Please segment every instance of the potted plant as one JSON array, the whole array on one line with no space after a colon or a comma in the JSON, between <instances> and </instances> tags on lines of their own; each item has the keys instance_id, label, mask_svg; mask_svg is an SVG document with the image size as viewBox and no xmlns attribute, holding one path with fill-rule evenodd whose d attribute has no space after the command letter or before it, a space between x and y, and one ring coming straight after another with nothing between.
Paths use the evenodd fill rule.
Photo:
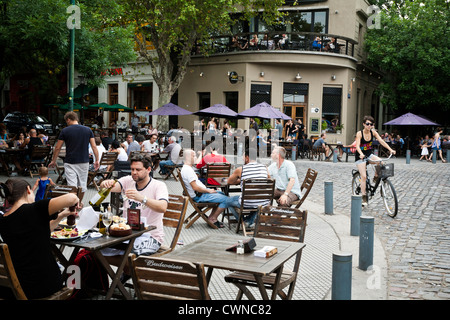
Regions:
<instances>
[{"instance_id":1,"label":"potted plant","mask_svg":"<svg viewBox=\"0 0 450 320\"><path fill-rule=\"evenodd\" d=\"M335 129L337 134L341 134L341 132L344 127L344 125L342 124L338 125L335 127Z\"/></svg>"}]
</instances>

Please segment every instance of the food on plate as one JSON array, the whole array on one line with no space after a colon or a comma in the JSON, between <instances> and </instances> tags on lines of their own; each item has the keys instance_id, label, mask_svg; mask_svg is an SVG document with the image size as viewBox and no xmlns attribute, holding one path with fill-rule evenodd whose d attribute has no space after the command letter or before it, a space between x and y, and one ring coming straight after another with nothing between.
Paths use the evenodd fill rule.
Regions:
<instances>
[{"instance_id":1,"label":"food on plate","mask_svg":"<svg viewBox=\"0 0 450 320\"><path fill-rule=\"evenodd\" d=\"M52 238L56 238L60 239L65 238L69 239L70 238L78 237L80 234L77 228L64 228L60 230L52 232L51 235Z\"/></svg>"},{"instance_id":2,"label":"food on plate","mask_svg":"<svg viewBox=\"0 0 450 320\"><path fill-rule=\"evenodd\" d=\"M110 230L128 230L132 228L128 225L122 222L120 223L111 225Z\"/></svg>"}]
</instances>

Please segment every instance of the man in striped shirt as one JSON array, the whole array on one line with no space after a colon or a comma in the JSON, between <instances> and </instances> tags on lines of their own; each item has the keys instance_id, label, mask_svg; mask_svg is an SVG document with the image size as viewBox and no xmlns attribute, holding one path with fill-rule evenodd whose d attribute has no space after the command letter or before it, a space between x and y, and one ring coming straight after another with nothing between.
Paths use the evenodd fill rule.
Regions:
<instances>
[{"instance_id":1,"label":"man in striped shirt","mask_svg":"<svg viewBox=\"0 0 450 320\"><path fill-rule=\"evenodd\" d=\"M265 179L270 178L267 167L263 164L256 162L257 153L255 149L246 149L244 156L244 165L235 170L228 179L228 184L240 184L242 191L243 181L247 179ZM229 197L227 205L232 214L238 219L239 217L238 213L235 211L234 207L240 207L242 196L240 195ZM246 200L244 204L246 208L256 208L260 205L264 206L269 204L269 202L263 203L259 200ZM246 226L252 228L257 214L256 209L253 214L244 217L244 222Z\"/></svg>"}]
</instances>

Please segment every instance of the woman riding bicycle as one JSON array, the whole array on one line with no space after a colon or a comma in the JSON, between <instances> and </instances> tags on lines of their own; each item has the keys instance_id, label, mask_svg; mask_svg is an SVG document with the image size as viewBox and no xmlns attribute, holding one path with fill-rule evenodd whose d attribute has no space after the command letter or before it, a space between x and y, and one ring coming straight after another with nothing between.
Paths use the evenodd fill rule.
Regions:
<instances>
[{"instance_id":1,"label":"woman riding bicycle","mask_svg":"<svg viewBox=\"0 0 450 320\"><path fill-rule=\"evenodd\" d=\"M365 116L363 121L363 125L364 129L357 132L356 137L356 150L359 155L359 158L357 154L355 157L356 164L361 178L361 184L362 204L367 206L366 183L367 176L366 173L366 160L370 163L373 161L380 161L381 159L373 154L374 148L373 143L374 137L378 140L380 144L390 151L391 154L395 154L395 152L380 136L373 127L374 125L374 118L370 116Z\"/></svg>"}]
</instances>

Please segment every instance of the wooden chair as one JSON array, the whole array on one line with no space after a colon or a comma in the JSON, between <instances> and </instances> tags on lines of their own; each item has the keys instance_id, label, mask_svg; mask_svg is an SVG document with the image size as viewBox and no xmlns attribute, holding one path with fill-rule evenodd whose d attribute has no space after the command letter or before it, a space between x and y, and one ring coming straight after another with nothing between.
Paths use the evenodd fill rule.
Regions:
<instances>
[{"instance_id":1,"label":"wooden chair","mask_svg":"<svg viewBox=\"0 0 450 320\"><path fill-rule=\"evenodd\" d=\"M192 299L205 300L211 300L208 292L205 272L203 264L199 263L194 263L151 256L141 256L137 258L134 254L130 254L128 258L136 294L139 300L151 300L155 299L178 300Z\"/></svg>"},{"instance_id":2,"label":"wooden chair","mask_svg":"<svg viewBox=\"0 0 450 320\"><path fill-rule=\"evenodd\" d=\"M257 238L265 238L277 240L305 242L304 240L307 218L307 211L303 211L293 208L283 208L271 206L259 207L258 218L254 234L256 242L258 242ZM283 270L280 281L277 294L283 299L290 300L293 294L299 268L301 257L301 250L295 257L294 267L292 271L287 271ZM247 273L235 272L224 277L225 281L234 284L239 290L236 300L241 300L243 293L250 299L254 298L248 287L259 287L253 276ZM263 277L263 282L265 287L273 290L276 279L276 274L271 274ZM287 293L282 290L289 286Z\"/></svg>"},{"instance_id":3,"label":"wooden chair","mask_svg":"<svg viewBox=\"0 0 450 320\"><path fill-rule=\"evenodd\" d=\"M219 182L220 184L220 180L224 178L228 178L230 175L231 168L231 164L229 163L208 163L206 167L207 170L206 175L206 186L214 188L221 187L216 185L210 184L208 183L208 179L213 179Z\"/></svg>"},{"instance_id":4,"label":"wooden chair","mask_svg":"<svg viewBox=\"0 0 450 320\"><path fill-rule=\"evenodd\" d=\"M188 197L184 196L169 194L169 201L168 206L163 218L163 222L164 226L169 227L175 228L174 235L169 246L162 245L156 253L151 256L154 257L158 257L168 253L174 250L177 244L183 225L188 204Z\"/></svg>"},{"instance_id":5,"label":"wooden chair","mask_svg":"<svg viewBox=\"0 0 450 320\"><path fill-rule=\"evenodd\" d=\"M259 209L255 207L245 207L244 205L247 200L255 200L259 202L259 204L266 202L271 205L273 200L274 194L275 184L275 180L271 179L247 179L243 181L242 187L241 206L235 209L239 216L237 223L236 233L239 233L241 226L245 237L248 233L246 229L245 224L243 219L245 215L249 215L254 213Z\"/></svg>"},{"instance_id":6,"label":"wooden chair","mask_svg":"<svg viewBox=\"0 0 450 320\"><path fill-rule=\"evenodd\" d=\"M12 292L17 300L28 300L22 288L14 268L14 266L9 252L8 245L4 243L0 243L0 287L10 288ZM59 291L50 296L40 300L66 300L71 296L73 289L65 287Z\"/></svg>"},{"instance_id":7,"label":"wooden chair","mask_svg":"<svg viewBox=\"0 0 450 320\"><path fill-rule=\"evenodd\" d=\"M51 146L41 145L34 145L33 148L32 152L31 152L29 160L24 160L24 169L28 169L29 174L32 179L33 177L34 176L39 175L38 172L39 167L44 166L47 164L49 155L50 155L52 148Z\"/></svg>"},{"instance_id":8,"label":"wooden chair","mask_svg":"<svg viewBox=\"0 0 450 320\"><path fill-rule=\"evenodd\" d=\"M206 221L209 226L217 230L217 226L210 222L206 213L211 210L212 211L216 209L219 203L199 203L194 201L190 196L188 192L184 182L181 176L181 172L178 168L177 170L178 179L183 189L183 195L188 197L190 203L194 209L194 210L185 220L186 225L186 229L192 226L193 223L200 218Z\"/></svg>"},{"instance_id":9,"label":"wooden chair","mask_svg":"<svg viewBox=\"0 0 450 320\"><path fill-rule=\"evenodd\" d=\"M310 168L309 167L306 174L303 182L301 186L301 190L302 196L299 200L294 201L290 207L295 206L296 209L299 209L307 197L312 188L313 185L316 179L318 172Z\"/></svg>"},{"instance_id":10,"label":"wooden chair","mask_svg":"<svg viewBox=\"0 0 450 320\"><path fill-rule=\"evenodd\" d=\"M52 185L48 184L45 191L44 195L44 199L55 198L63 195L69 193L75 193L80 200L81 202L83 194L82 189L83 188L73 186L61 185L55 184L57 185Z\"/></svg>"},{"instance_id":11,"label":"wooden chair","mask_svg":"<svg viewBox=\"0 0 450 320\"><path fill-rule=\"evenodd\" d=\"M93 171L89 171L88 176L87 184L88 188L92 183L98 191L99 190L99 186L103 180L109 179L111 177L114 170L114 164L119 154L115 152L103 152L102 156L100 160L100 166L107 166L106 172L99 169Z\"/></svg>"},{"instance_id":12,"label":"wooden chair","mask_svg":"<svg viewBox=\"0 0 450 320\"><path fill-rule=\"evenodd\" d=\"M313 146L312 152L312 156L311 160L316 160L320 161L322 160L326 160L326 151L323 147L319 147L315 148Z\"/></svg>"},{"instance_id":13,"label":"wooden chair","mask_svg":"<svg viewBox=\"0 0 450 320\"><path fill-rule=\"evenodd\" d=\"M173 176L175 180L177 180L177 176L175 174L175 169L180 168L184 165L182 164L176 164L174 165L166 165L165 168L167 169L168 173L164 180L166 180L171 176ZM183 157L183 149L181 149L179 153L179 155L178 159L182 159Z\"/></svg>"}]
</instances>

